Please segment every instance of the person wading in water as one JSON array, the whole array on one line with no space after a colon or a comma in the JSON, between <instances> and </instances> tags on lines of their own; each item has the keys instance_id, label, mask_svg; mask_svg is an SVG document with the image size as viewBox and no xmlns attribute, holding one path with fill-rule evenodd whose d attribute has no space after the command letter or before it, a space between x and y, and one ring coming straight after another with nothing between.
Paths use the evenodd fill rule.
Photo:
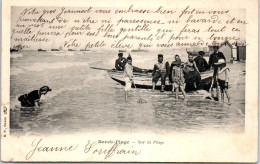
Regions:
<instances>
[{"instance_id":1,"label":"person wading in water","mask_svg":"<svg viewBox=\"0 0 260 164\"><path fill-rule=\"evenodd\" d=\"M22 95L17 99L21 102L21 106L24 107L34 107L39 108L39 103L41 96L41 95L45 95L50 91L52 90L47 86L44 86L39 89L40 90L35 90L27 94L24 94Z\"/></svg>"}]
</instances>

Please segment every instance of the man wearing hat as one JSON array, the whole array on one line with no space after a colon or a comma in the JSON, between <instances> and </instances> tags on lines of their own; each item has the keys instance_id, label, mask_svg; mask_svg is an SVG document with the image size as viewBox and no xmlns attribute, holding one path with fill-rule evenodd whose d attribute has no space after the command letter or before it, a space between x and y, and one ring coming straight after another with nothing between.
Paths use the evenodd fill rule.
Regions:
<instances>
[{"instance_id":1,"label":"man wearing hat","mask_svg":"<svg viewBox=\"0 0 260 164\"><path fill-rule=\"evenodd\" d=\"M209 61L209 65L210 69L212 67L214 69L213 76L214 82L213 80L214 84L213 82L213 87L212 89L211 87L211 91L213 91L213 88L218 88L217 87L217 83L216 79L217 67L213 64L216 63L217 63L219 59L224 59L226 62L226 59L222 52L217 51L219 50L219 46L213 46L213 48L214 52L210 55Z\"/></svg>"},{"instance_id":2,"label":"man wearing hat","mask_svg":"<svg viewBox=\"0 0 260 164\"><path fill-rule=\"evenodd\" d=\"M22 95L17 99L21 102L21 106L24 107L34 107L39 108L39 106L38 102L40 101L41 95L45 95L46 94L50 91L52 90L47 86L44 86L39 89L40 90L35 90L27 94Z\"/></svg>"},{"instance_id":3,"label":"man wearing hat","mask_svg":"<svg viewBox=\"0 0 260 164\"><path fill-rule=\"evenodd\" d=\"M204 72L208 70L209 68L209 66L207 62L203 57L205 53L204 51L199 51L198 54L199 54L194 60L196 63L197 67L199 71L200 72Z\"/></svg>"},{"instance_id":4,"label":"man wearing hat","mask_svg":"<svg viewBox=\"0 0 260 164\"><path fill-rule=\"evenodd\" d=\"M226 60L225 55L224 57L223 53L218 51L219 50L219 46L213 46L213 48L214 52L210 55L209 62L209 67L214 67L214 63L217 63L219 59L223 59Z\"/></svg>"},{"instance_id":5,"label":"man wearing hat","mask_svg":"<svg viewBox=\"0 0 260 164\"><path fill-rule=\"evenodd\" d=\"M118 53L118 58L115 62L115 68L120 71L123 71L125 66L127 62L126 58L123 57L123 53Z\"/></svg>"},{"instance_id":6,"label":"man wearing hat","mask_svg":"<svg viewBox=\"0 0 260 164\"><path fill-rule=\"evenodd\" d=\"M152 74L153 78L152 79L152 83L153 87L152 88L154 91L155 87L155 86L159 79L161 78L161 92L164 92L165 84L166 77L170 74L169 64L168 62L164 62L163 60L163 56L162 54L158 54L158 61L154 66L154 68Z\"/></svg>"}]
</instances>

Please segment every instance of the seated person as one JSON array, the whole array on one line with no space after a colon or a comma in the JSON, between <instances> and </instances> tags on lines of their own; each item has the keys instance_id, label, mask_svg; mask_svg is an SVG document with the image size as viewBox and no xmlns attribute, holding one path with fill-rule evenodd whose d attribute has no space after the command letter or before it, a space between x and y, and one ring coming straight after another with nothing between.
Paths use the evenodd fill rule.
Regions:
<instances>
[{"instance_id":1,"label":"seated person","mask_svg":"<svg viewBox=\"0 0 260 164\"><path fill-rule=\"evenodd\" d=\"M168 74L169 76L170 72L169 63L167 62L163 62L163 56L164 55L160 54L158 56L158 63L155 64L154 67L152 74L153 78L152 79L152 83L153 87L152 88L154 91L155 87L155 86L159 79L161 78L161 92L164 92L165 85L165 81Z\"/></svg>"},{"instance_id":2,"label":"seated person","mask_svg":"<svg viewBox=\"0 0 260 164\"><path fill-rule=\"evenodd\" d=\"M127 59L123 57L123 53L118 53L118 57L119 57L115 62L115 68L119 71L123 71L125 66L127 62ZM147 72L147 70L143 69L133 66L133 72L141 72L139 73ZM131 57L130 53L128 57Z\"/></svg>"},{"instance_id":3,"label":"seated person","mask_svg":"<svg viewBox=\"0 0 260 164\"><path fill-rule=\"evenodd\" d=\"M120 71L123 71L125 66L127 62L127 60L123 57L123 53L118 53L118 58L115 62L115 68Z\"/></svg>"},{"instance_id":4,"label":"seated person","mask_svg":"<svg viewBox=\"0 0 260 164\"><path fill-rule=\"evenodd\" d=\"M207 62L203 57L205 53L204 51L199 51L198 54L199 54L194 60L196 64L199 71L200 72L204 72L208 70L209 68L209 66Z\"/></svg>"},{"instance_id":5,"label":"seated person","mask_svg":"<svg viewBox=\"0 0 260 164\"><path fill-rule=\"evenodd\" d=\"M39 104L38 104L40 100L42 93L43 95L48 94L46 93L52 90L47 86L44 86L39 89L41 90L35 90L27 94L22 95L17 99L21 102L21 106L24 107L34 107L39 108Z\"/></svg>"}]
</instances>

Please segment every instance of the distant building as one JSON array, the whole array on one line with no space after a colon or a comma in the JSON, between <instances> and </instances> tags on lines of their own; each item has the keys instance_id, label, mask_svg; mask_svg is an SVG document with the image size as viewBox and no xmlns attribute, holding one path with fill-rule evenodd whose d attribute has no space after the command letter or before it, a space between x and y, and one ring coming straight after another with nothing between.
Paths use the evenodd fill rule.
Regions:
<instances>
[{"instance_id":1,"label":"distant building","mask_svg":"<svg viewBox=\"0 0 260 164\"><path fill-rule=\"evenodd\" d=\"M239 61L246 60L246 46L237 46L237 60Z\"/></svg>"},{"instance_id":2,"label":"distant building","mask_svg":"<svg viewBox=\"0 0 260 164\"><path fill-rule=\"evenodd\" d=\"M225 41L220 45L219 50L219 51L223 53L225 57L227 62L231 62L229 61L233 60L233 53L232 49L233 47L227 40Z\"/></svg>"}]
</instances>

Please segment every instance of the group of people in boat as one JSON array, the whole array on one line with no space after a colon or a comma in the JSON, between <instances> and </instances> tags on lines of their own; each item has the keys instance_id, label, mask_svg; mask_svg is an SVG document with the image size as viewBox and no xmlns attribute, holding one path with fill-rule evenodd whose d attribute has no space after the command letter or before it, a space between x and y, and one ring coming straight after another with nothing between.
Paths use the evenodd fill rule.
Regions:
<instances>
[{"instance_id":1,"label":"group of people in boat","mask_svg":"<svg viewBox=\"0 0 260 164\"><path fill-rule=\"evenodd\" d=\"M179 54L175 55L174 60L170 65L168 61L164 61L163 55L158 53L158 61L154 65L152 73L152 90L154 90L157 82L161 79L161 92L165 92L165 82L167 77L169 77L169 81L172 85L172 92L175 92L177 100L178 98L179 89L183 94L185 100L186 95L185 90L185 85L188 83L193 84L195 91L200 83L201 79L200 72L205 72L213 68L213 76L211 84L210 89L209 89L212 94L212 98L217 101L219 100L219 89L221 94L221 99L224 103L224 93L226 94L229 104L230 102L230 96L228 92L229 73L230 69L226 67L226 61L225 57L222 52L218 52L219 48L218 46L213 46L214 52L210 56L208 63L203 57L205 52L199 50L198 55L195 59L191 54L189 54L187 63L182 62ZM115 62L115 68L120 71L124 71L125 87L125 99L127 99L128 92L131 88L132 84L134 84L133 76L133 72L143 72L148 71L132 66L132 59L130 55L126 58L123 57L123 53L119 53L118 58Z\"/></svg>"}]
</instances>

